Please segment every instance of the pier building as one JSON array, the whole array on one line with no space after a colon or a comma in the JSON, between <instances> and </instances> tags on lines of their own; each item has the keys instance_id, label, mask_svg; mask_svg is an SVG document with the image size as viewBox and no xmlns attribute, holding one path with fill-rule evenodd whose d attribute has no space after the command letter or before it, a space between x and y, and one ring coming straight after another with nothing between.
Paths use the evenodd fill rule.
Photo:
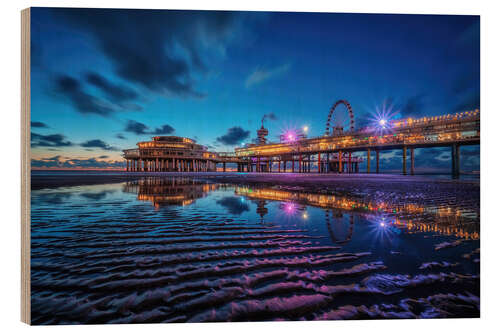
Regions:
<instances>
[{"instance_id":1,"label":"pier building","mask_svg":"<svg viewBox=\"0 0 500 333\"><path fill-rule=\"evenodd\" d=\"M197 144L195 140L189 138L174 136L154 136L151 141L146 141L137 143L138 148L123 150L126 161L126 170L137 172L207 172L216 170L217 154L213 152L209 152L205 146Z\"/></svg>"}]
</instances>

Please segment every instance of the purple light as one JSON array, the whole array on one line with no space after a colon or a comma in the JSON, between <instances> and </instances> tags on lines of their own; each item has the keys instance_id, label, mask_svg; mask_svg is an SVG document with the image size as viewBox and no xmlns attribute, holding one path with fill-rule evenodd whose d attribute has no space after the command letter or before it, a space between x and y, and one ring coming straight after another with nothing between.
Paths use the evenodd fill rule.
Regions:
<instances>
[{"instance_id":1,"label":"purple light","mask_svg":"<svg viewBox=\"0 0 500 333\"><path fill-rule=\"evenodd\" d=\"M284 207L285 212L289 215L291 215L295 213L296 208L294 203L288 202L287 202Z\"/></svg>"},{"instance_id":2,"label":"purple light","mask_svg":"<svg viewBox=\"0 0 500 333\"><path fill-rule=\"evenodd\" d=\"M295 133L293 131L289 130L290 131L285 132L285 138L287 142L292 142L296 140Z\"/></svg>"}]
</instances>

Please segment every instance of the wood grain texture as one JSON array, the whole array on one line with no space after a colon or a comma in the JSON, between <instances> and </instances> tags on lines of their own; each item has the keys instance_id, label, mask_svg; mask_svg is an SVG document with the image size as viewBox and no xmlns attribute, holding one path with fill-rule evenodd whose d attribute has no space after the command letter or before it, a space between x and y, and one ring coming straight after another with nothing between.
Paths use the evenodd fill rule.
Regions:
<instances>
[{"instance_id":1,"label":"wood grain texture","mask_svg":"<svg viewBox=\"0 0 500 333\"><path fill-rule=\"evenodd\" d=\"M30 28L30 7L21 11L21 111L21 208L21 321L28 324L31 324L31 302L30 297L31 293L30 282L30 106L31 102L30 93Z\"/></svg>"}]
</instances>

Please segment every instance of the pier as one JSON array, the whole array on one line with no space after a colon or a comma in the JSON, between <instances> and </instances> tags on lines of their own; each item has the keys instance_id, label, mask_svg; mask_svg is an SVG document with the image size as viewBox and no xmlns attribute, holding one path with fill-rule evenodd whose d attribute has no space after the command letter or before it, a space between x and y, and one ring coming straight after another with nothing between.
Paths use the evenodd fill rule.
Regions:
<instances>
[{"instance_id":1,"label":"pier","mask_svg":"<svg viewBox=\"0 0 500 333\"><path fill-rule=\"evenodd\" d=\"M380 173L381 168L380 153L383 151L401 149L402 153L401 170L402 175L415 175L415 148L449 147L451 151L451 166L453 178L460 174L460 146L480 145L480 114L479 110L416 119L410 118L384 121L380 126L372 126L355 130L352 109L347 101L341 100L335 103L328 114L325 135L309 138L302 136L278 143L268 143L266 139L268 132L264 125L257 131L258 143L235 148L234 152L209 152L204 146L195 144L194 140L188 138L172 137L156 137L150 142L140 142L137 149L124 150L124 157L127 161L127 171L144 172L203 172L219 170L223 172L231 171L261 173L271 172L282 173L288 172L295 173ZM330 128L330 123L337 107L344 104L348 110L350 117L350 128L346 131L338 127ZM366 158L353 155L364 151ZM366 169L361 171L360 164L366 161ZM228 169L229 164L236 164L236 169ZM374 166L371 157L375 156Z\"/></svg>"}]
</instances>

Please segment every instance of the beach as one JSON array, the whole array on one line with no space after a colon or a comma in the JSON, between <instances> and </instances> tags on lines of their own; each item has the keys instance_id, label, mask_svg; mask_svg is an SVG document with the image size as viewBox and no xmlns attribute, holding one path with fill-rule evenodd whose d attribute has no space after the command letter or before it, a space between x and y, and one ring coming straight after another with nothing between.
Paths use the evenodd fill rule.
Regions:
<instances>
[{"instance_id":1,"label":"beach","mask_svg":"<svg viewBox=\"0 0 500 333\"><path fill-rule=\"evenodd\" d=\"M330 175L210 173L154 174L58 172L35 174L32 178L31 244L32 320L34 324L85 324L114 323L358 319L395 318L450 318L479 316L480 219L478 182L391 175Z\"/></svg>"}]
</instances>

